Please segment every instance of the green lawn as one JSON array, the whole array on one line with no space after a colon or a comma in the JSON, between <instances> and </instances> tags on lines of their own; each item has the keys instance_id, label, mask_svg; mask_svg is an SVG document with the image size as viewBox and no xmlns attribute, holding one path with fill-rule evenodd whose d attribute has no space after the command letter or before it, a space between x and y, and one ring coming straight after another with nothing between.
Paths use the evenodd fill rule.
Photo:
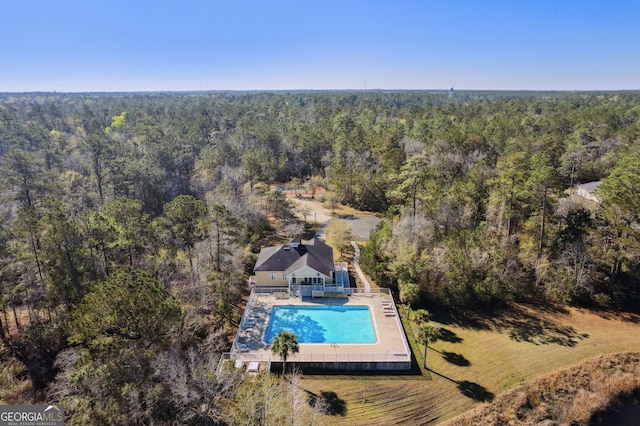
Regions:
<instances>
[{"instance_id":1,"label":"green lawn","mask_svg":"<svg viewBox=\"0 0 640 426\"><path fill-rule=\"evenodd\" d=\"M474 407L506 390L543 374L567 367L580 361L601 354L640 349L640 316L630 315L600 314L576 308L540 308L528 305L513 305L511 309L498 315L478 316L461 320L454 318L437 317L431 322L444 330L445 339L430 345L428 355L428 370L422 374L365 376L306 376L303 382L306 389L313 393L334 392L336 405L340 407L335 415L325 417L327 424L347 422L351 425L392 424L435 424L451 418ZM409 338L418 365L422 362L422 346L416 344L409 330Z\"/></svg>"}]
</instances>

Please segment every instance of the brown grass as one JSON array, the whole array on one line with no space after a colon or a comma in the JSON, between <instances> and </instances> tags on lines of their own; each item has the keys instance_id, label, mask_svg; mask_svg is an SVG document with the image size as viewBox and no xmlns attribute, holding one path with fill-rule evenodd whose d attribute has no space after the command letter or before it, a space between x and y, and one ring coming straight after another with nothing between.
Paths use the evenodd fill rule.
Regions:
<instances>
[{"instance_id":1,"label":"brown grass","mask_svg":"<svg viewBox=\"0 0 640 426\"><path fill-rule=\"evenodd\" d=\"M600 355L628 351L640 351L640 315L589 311L584 309L547 305L513 304L507 309L499 313L456 316L447 313L434 316L432 323L442 329L444 338L429 347L429 370L423 371L416 367L410 375L307 375L302 382L306 390L316 395L332 395L332 405L339 408L324 418L326 424L373 425L421 425L442 423L470 410L484 405L492 399L499 400L503 394L546 374L567 368L577 363ZM555 416L559 419L578 418L583 407L603 407L608 399L599 397L607 389L621 389L632 385L628 375L613 375L602 381L605 388L598 390L577 386L576 396L570 404L551 406L533 394L528 403L534 407L538 417ZM504 407L504 424L518 424L518 409ZM423 348L408 335L417 362L421 362ZM364 214L340 205L335 215ZM547 397L553 398L562 394L549 391Z\"/></svg>"},{"instance_id":2,"label":"brown grass","mask_svg":"<svg viewBox=\"0 0 640 426\"><path fill-rule=\"evenodd\" d=\"M543 375L566 368L579 362L600 355L628 351L640 351L640 315L595 312L574 308L513 304L507 310L489 315L478 315L459 317L448 315L434 315L434 325L442 328L444 338L429 346L428 364L429 369L424 375L338 376L306 376L303 382L306 389L314 393L334 392L344 408L342 415L326 416L327 425L347 422L351 425L391 424L435 424L445 421L490 401L494 397ZM409 335L417 362L422 360L422 349ZM567 407L567 416L576 415L571 410L582 407L578 402L574 409ZM518 412L504 414L517 420ZM588 396L580 394L581 402ZM542 405L536 405L541 410L547 409Z\"/></svg>"},{"instance_id":3,"label":"brown grass","mask_svg":"<svg viewBox=\"0 0 640 426\"><path fill-rule=\"evenodd\" d=\"M31 383L26 374L23 374L24 367L16 360L9 355L4 347L0 347L0 404L23 404L31 401L33 394Z\"/></svg>"},{"instance_id":4,"label":"brown grass","mask_svg":"<svg viewBox=\"0 0 640 426\"><path fill-rule=\"evenodd\" d=\"M493 403L473 410L446 423L448 426L472 424L476 426L503 424L532 425L547 422L565 424L587 424L617 401L620 396L630 395L640 388L640 352L628 352L619 354L606 355L588 360L567 369L551 373L514 389L508 391L497 397Z\"/></svg>"}]
</instances>

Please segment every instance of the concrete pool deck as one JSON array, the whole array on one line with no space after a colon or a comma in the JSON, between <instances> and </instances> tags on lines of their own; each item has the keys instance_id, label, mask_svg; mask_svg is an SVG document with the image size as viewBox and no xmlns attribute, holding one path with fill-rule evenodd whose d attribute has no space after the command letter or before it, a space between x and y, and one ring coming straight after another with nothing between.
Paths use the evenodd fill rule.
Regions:
<instances>
[{"instance_id":1,"label":"concrete pool deck","mask_svg":"<svg viewBox=\"0 0 640 426\"><path fill-rule=\"evenodd\" d=\"M280 356L272 354L269 343L264 342L272 308L278 305L313 306L323 305L328 306L369 306L376 337L376 343L299 343L299 354L291 354L287 361L293 363L315 368L363 370L407 370L411 368L411 353L394 302L388 293L356 293L340 298L283 297L277 294L261 293L253 292L250 297L231 351L231 358L245 362L256 361L268 364L281 362Z\"/></svg>"}]
</instances>

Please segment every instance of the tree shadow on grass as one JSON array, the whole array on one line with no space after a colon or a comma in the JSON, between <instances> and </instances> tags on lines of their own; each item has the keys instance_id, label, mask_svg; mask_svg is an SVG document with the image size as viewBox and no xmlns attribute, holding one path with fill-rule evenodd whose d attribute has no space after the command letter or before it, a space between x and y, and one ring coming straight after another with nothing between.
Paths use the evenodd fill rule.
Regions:
<instances>
[{"instance_id":1,"label":"tree shadow on grass","mask_svg":"<svg viewBox=\"0 0 640 426\"><path fill-rule=\"evenodd\" d=\"M439 340L452 343L460 343L464 340L457 335L457 334L450 330L443 327L441 327L437 329L437 336L438 340Z\"/></svg>"},{"instance_id":2,"label":"tree shadow on grass","mask_svg":"<svg viewBox=\"0 0 640 426\"><path fill-rule=\"evenodd\" d=\"M620 312L611 310L603 309L594 309L592 311L601 317L608 320L617 320L634 323L636 324L640 323L640 313L628 312Z\"/></svg>"},{"instance_id":3,"label":"tree shadow on grass","mask_svg":"<svg viewBox=\"0 0 640 426\"><path fill-rule=\"evenodd\" d=\"M312 407L317 406L318 403L325 406L325 414L335 416L345 416L347 412L347 406L346 401L338 397L336 393L332 391L321 391L319 395L309 392L309 398L308 402Z\"/></svg>"},{"instance_id":4,"label":"tree shadow on grass","mask_svg":"<svg viewBox=\"0 0 640 426\"><path fill-rule=\"evenodd\" d=\"M542 318L523 309L520 309L496 318L495 323L497 328L509 333L511 339L517 341L528 342L537 345L556 344L561 346L574 347L581 341L589 337L588 334L580 333L573 327L558 324L551 320Z\"/></svg>"},{"instance_id":5,"label":"tree shadow on grass","mask_svg":"<svg viewBox=\"0 0 640 426\"><path fill-rule=\"evenodd\" d=\"M485 402L492 401L495 395L482 386L474 382L470 382L465 380L465 381L458 382L458 388L462 394L476 401L481 402Z\"/></svg>"},{"instance_id":6,"label":"tree shadow on grass","mask_svg":"<svg viewBox=\"0 0 640 426\"><path fill-rule=\"evenodd\" d=\"M462 366L467 366L471 365L470 361L467 359L461 354L456 353L452 352L444 351L442 353L443 357L446 361L455 365Z\"/></svg>"},{"instance_id":7,"label":"tree shadow on grass","mask_svg":"<svg viewBox=\"0 0 640 426\"><path fill-rule=\"evenodd\" d=\"M453 309L430 309L431 319L441 324L450 325L455 325L464 328L476 330L491 330L490 324L487 323L484 317L471 311L457 311Z\"/></svg>"},{"instance_id":8,"label":"tree shadow on grass","mask_svg":"<svg viewBox=\"0 0 640 426\"><path fill-rule=\"evenodd\" d=\"M535 345L543 345L554 344L562 346L573 347L583 340L589 338L588 334L581 333L573 327L563 324L554 317L569 315L569 311L562 307L521 304L510 304L494 309L439 312L433 316L434 320L443 324L454 324L460 327L476 330L494 330L508 335L514 341L531 343Z\"/></svg>"},{"instance_id":9,"label":"tree shadow on grass","mask_svg":"<svg viewBox=\"0 0 640 426\"><path fill-rule=\"evenodd\" d=\"M460 366L468 366L472 363L461 354L453 352L445 351L441 351L430 347L431 350L438 353L442 355L445 360L446 361L452 364Z\"/></svg>"},{"instance_id":10,"label":"tree shadow on grass","mask_svg":"<svg viewBox=\"0 0 640 426\"><path fill-rule=\"evenodd\" d=\"M481 402L488 402L493 400L495 396L494 394L484 387L474 382L471 382L466 380L462 381L457 381L437 372L433 370L428 369L436 375L443 378L456 384L459 391L465 396L476 401Z\"/></svg>"}]
</instances>

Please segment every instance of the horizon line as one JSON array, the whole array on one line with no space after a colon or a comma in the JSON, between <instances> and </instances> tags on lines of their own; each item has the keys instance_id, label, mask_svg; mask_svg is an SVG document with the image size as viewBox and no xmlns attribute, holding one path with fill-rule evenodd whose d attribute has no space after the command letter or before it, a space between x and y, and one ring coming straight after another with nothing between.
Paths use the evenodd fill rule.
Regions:
<instances>
[{"instance_id":1,"label":"horizon line","mask_svg":"<svg viewBox=\"0 0 640 426\"><path fill-rule=\"evenodd\" d=\"M2 91L0 91L0 95L33 94L134 94L138 93L142 94L163 93L215 93L242 92L261 93L284 92L361 92L363 93L372 92L449 92L452 90L455 92L551 92L566 93L589 92L635 92L640 91L640 88L630 89L529 89L525 88L513 89L479 88L481 89L465 88L456 89L455 87L444 89L437 89L433 88L429 89L407 88L406 89L370 88L365 89L361 88L323 89L288 88L276 89L171 89L149 90L88 90L68 91L46 90Z\"/></svg>"}]
</instances>

